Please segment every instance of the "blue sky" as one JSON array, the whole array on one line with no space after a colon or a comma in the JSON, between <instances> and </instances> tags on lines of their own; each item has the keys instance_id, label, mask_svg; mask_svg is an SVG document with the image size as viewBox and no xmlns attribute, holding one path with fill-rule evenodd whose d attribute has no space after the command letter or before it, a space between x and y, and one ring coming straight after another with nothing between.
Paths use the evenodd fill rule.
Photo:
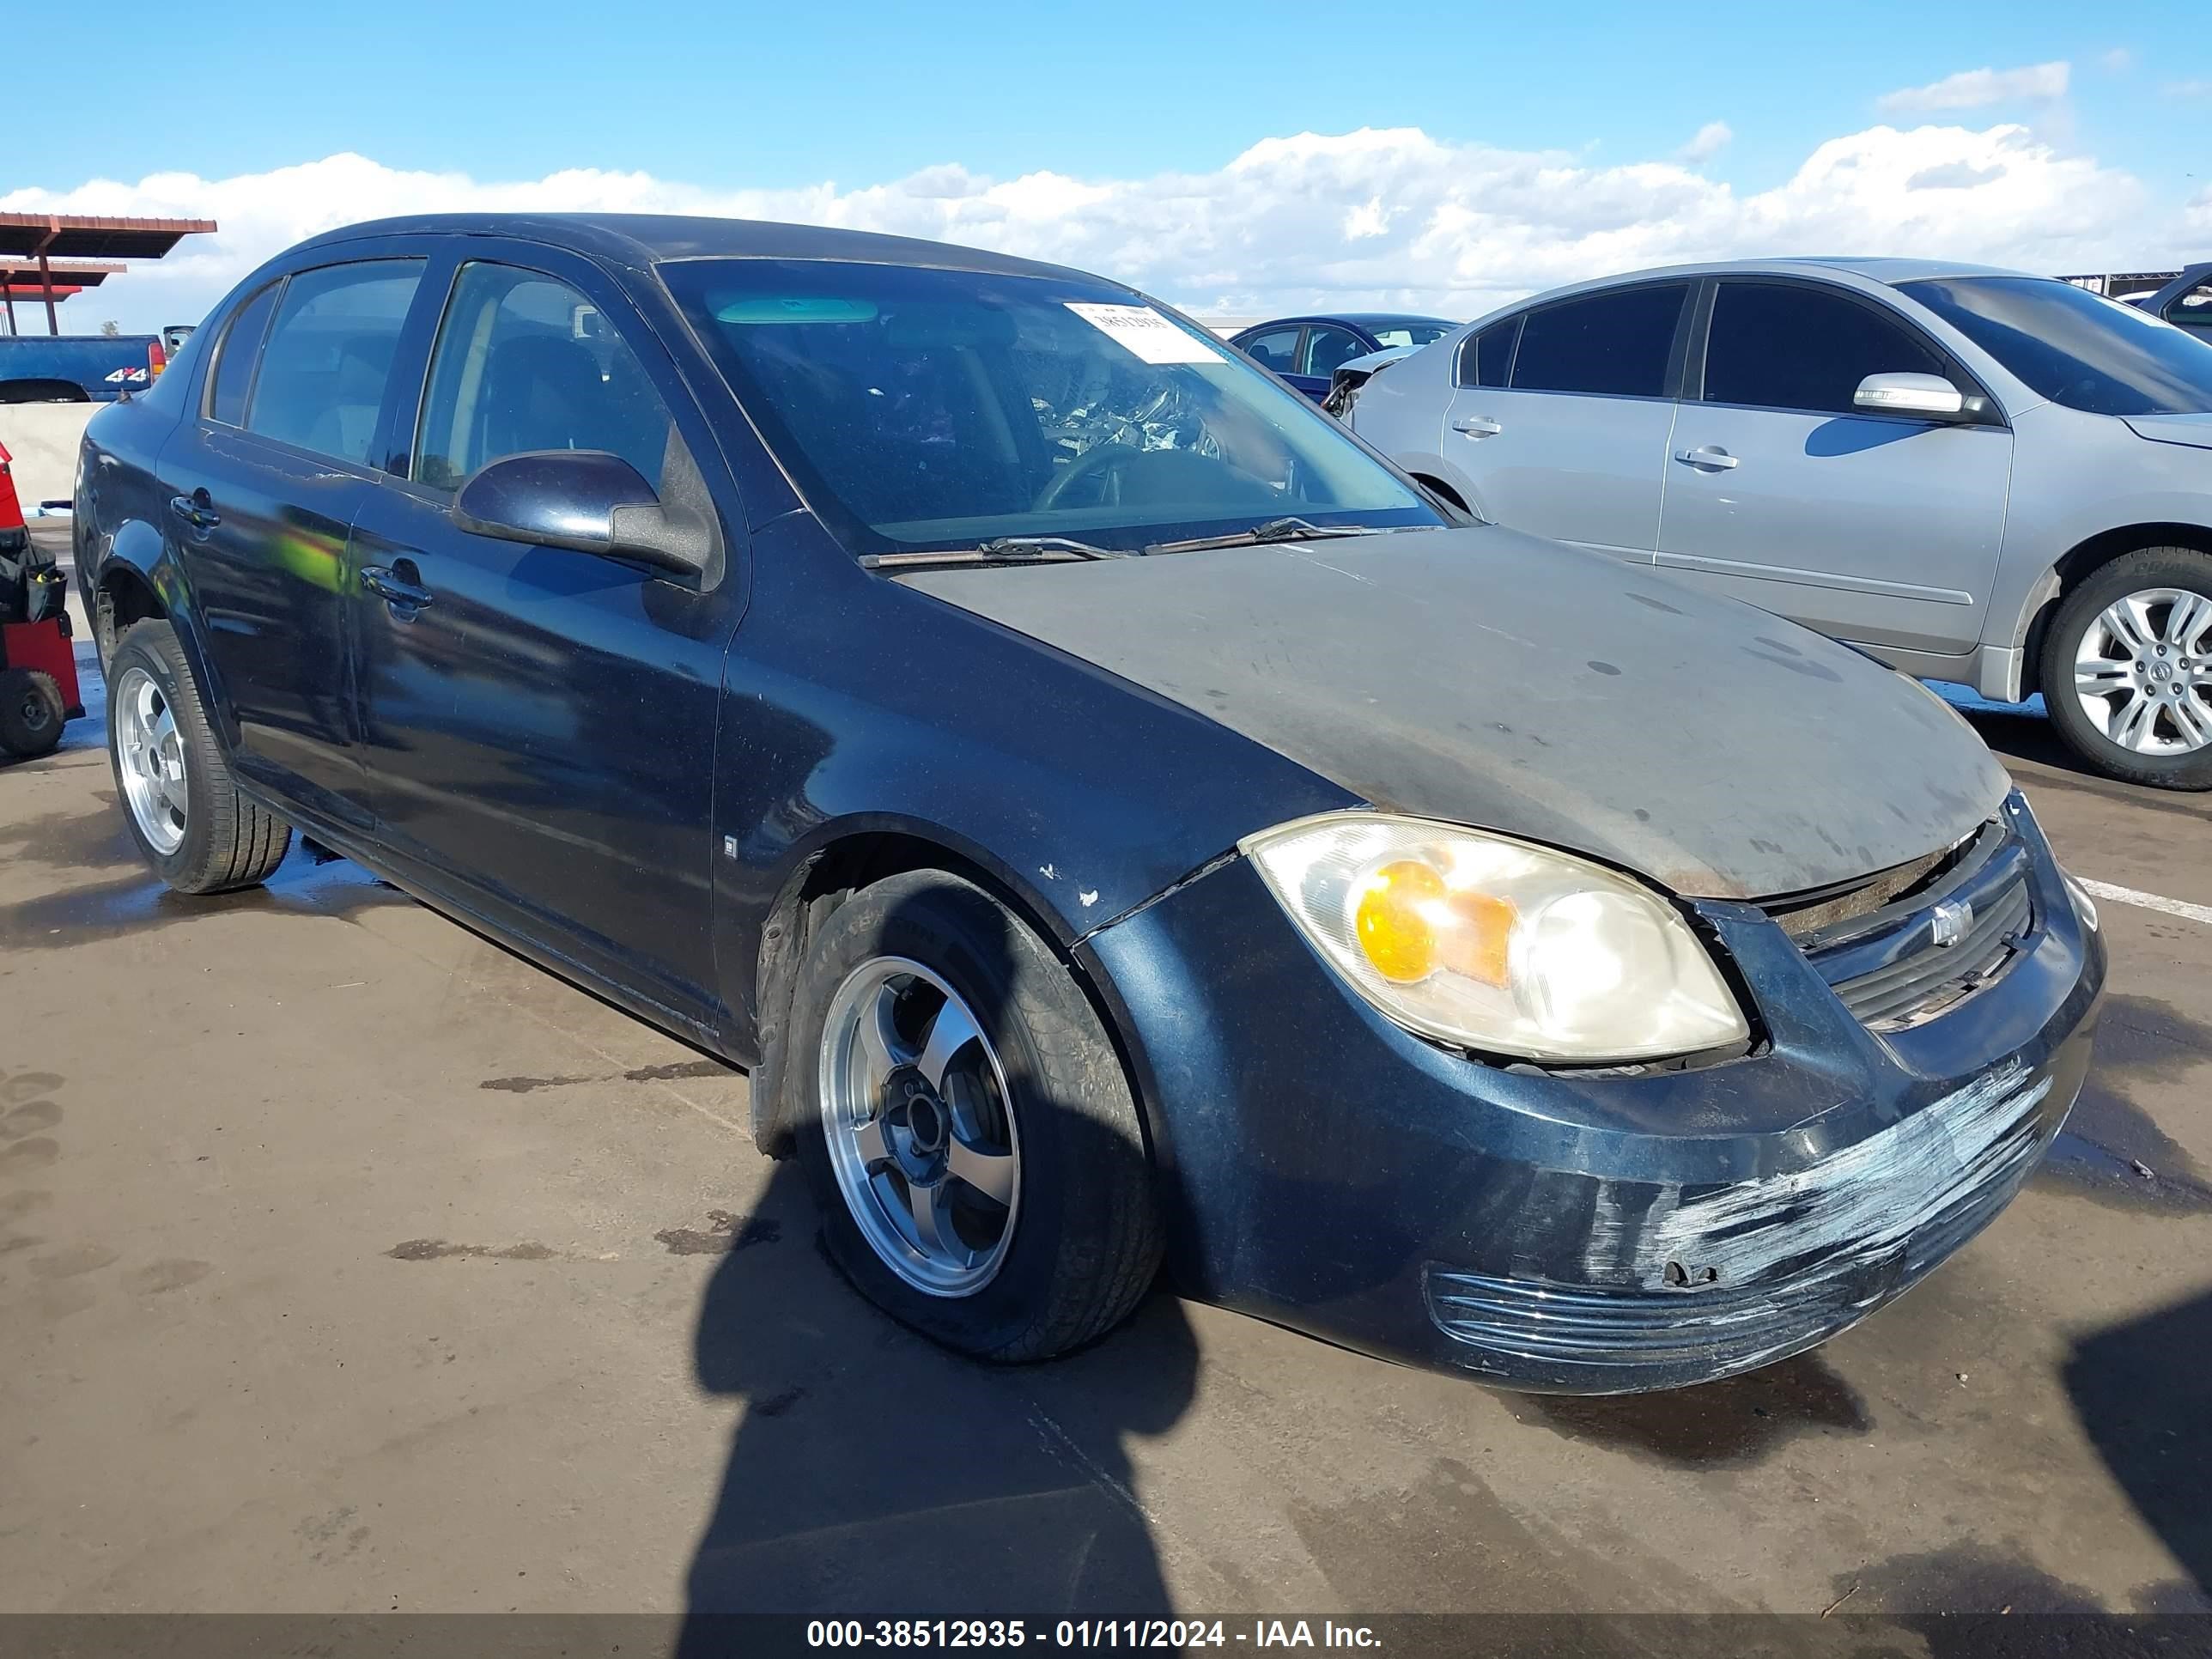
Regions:
<instances>
[{"instance_id":1,"label":"blue sky","mask_svg":"<svg viewBox=\"0 0 2212 1659\"><path fill-rule=\"evenodd\" d=\"M2145 214L2077 246L2122 263L2166 258L2196 230L2184 210L2212 180L2212 45L2200 6L1856 4L1838 28L1832 8L1762 5L1534 7L1415 1L1382 9L1209 3L1097 8L979 0L951 9L851 0L839 6L459 5L388 0L373 10L243 3L190 14L137 0L106 0L90 8L36 8L6 30L15 63L71 66L50 80L73 117L11 122L0 201L52 204L91 182L173 173L231 180L352 152L386 169L516 182L581 168L680 184L704 197L884 185L940 164L995 181L1048 171L1084 182L1215 173L1262 140L1414 128L1451 156L1474 150L1565 155L1593 172L1677 158L1700 128L1723 122L1730 137L1683 161L1741 201L1787 185L1820 144L1885 124L1976 131L2021 123L2045 161L2089 163L2141 186ZM1284 287L1218 262L1176 276L1261 304ZM1461 262L1440 277L1460 292L1501 290L1549 270L1541 259L1486 275ZM1883 96L1985 68L2001 72L1989 86L1897 108ZM2004 247L2063 227L2023 228L2024 197L1991 222ZM2063 92L2020 71L2063 64ZM2078 216L2083 196L2057 192L2048 207Z\"/></svg>"}]
</instances>

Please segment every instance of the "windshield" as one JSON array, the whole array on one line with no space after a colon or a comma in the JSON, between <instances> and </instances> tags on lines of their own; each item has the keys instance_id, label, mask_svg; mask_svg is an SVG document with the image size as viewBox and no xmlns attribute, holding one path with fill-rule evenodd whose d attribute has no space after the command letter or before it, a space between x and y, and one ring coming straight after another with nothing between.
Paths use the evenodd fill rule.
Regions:
<instances>
[{"instance_id":1,"label":"windshield","mask_svg":"<svg viewBox=\"0 0 2212 1659\"><path fill-rule=\"evenodd\" d=\"M1439 524L1438 514L1304 398L1281 388L1230 349L1108 285L1077 277L1024 276L823 261L701 260L665 263L659 270L752 419L831 531L859 554L967 547L1003 537L1059 536L1118 550L1245 528L1291 514L1316 524L1384 527Z\"/></svg>"},{"instance_id":2,"label":"windshield","mask_svg":"<svg viewBox=\"0 0 2212 1659\"><path fill-rule=\"evenodd\" d=\"M2026 277L1975 278L1913 282L1902 289L1960 330L2036 392L2067 407L2102 415L2134 416L2212 411L2212 344L2142 311L2056 280Z\"/></svg>"},{"instance_id":3,"label":"windshield","mask_svg":"<svg viewBox=\"0 0 2212 1659\"><path fill-rule=\"evenodd\" d=\"M1399 324L1378 327L1371 330L1377 342L1377 349L1427 345L1457 325L1440 323L1410 325Z\"/></svg>"}]
</instances>

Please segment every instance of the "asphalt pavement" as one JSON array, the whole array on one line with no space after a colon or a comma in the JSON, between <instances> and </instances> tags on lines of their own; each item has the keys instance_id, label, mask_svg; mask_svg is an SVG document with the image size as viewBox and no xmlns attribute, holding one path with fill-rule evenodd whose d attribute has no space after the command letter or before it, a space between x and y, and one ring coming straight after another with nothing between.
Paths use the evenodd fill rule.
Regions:
<instances>
[{"instance_id":1,"label":"asphalt pavement","mask_svg":"<svg viewBox=\"0 0 2212 1659\"><path fill-rule=\"evenodd\" d=\"M166 895L135 856L118 811L91 672L91 713L54 757L0 769L0 1610L664 1611L732 1607L959 1616L993 1602L1096 1616L1269 1611L2143 1611L2212 1608L2212 804L2085 777L2034 717L1977 712L2072 869L2105 886L2112 990L2093 1079L2051 1164L1990 1230L1903 1301L1815 1352L1732 1382L1672 1395L1588 1401L1518 1396L1366 1358L1160 1292L1111 1340L1064 1363L998 1371L947 1357L858 1303L818 1255L804 1188L748 1141L745 1078L547 975L345 864L297 850L266 890L207 902Z\"/></svg>"}]
</instances>

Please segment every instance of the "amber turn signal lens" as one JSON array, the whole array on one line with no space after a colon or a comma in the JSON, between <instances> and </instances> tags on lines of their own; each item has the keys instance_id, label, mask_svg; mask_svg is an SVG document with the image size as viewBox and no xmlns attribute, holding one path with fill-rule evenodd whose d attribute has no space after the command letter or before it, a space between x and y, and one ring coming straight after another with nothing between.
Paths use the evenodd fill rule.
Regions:
<instances>
[{"instance_id":1,"label":"amber turn signal lens","mask_svg":"<svg viewBox=\"0 0 2212 1659\"><path fill-rule=\"evenodd\" d=\"M1510 902L1476 890L1451 889L1443 874L1423 860L1396 860L1376 867L1363 879L1354 907L1355 932L1362 951L1378 974L1393 983L1413 985L1442 968L1492 987L1506 983L1510 936L1516 913Z\"/></svg>"},{"instance_id":2,"label":"amber turn signal lens","mask_svg":"<svg viewBox=\"0 0 2212 1659\"><path fill-rule=\"evenodd\" d=\"M1365 878L1353 910L1359 946L1379 975L1392 982L1410 985L1425 978L1436 969L1436 932L1429 914L1445 899L1447 889L1442 874L1425 862L1403 859L1381 866Z\"/></svg>"}]
</instances>

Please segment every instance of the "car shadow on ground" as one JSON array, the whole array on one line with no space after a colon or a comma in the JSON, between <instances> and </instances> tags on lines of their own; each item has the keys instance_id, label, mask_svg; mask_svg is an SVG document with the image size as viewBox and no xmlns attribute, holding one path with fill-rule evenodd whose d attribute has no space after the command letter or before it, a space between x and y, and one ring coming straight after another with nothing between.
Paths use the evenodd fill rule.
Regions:
<instances>
[{"instance_id":1,"label":"car shadow on ground","mask_svg":"<svg viewBox=\"0 0 2212 1659\"><path fill-rule=\"evenodd\" d=\"M2006 761L2037 768L2037 775L2021 781L2101 796L2158 811L2199 815L2205 796L2149 787L2106 777L2068 746L2046 714L2040 695L2016 706L1984 702L1966 686L1935 684L1931 688L1953 705L1993 751Z\"/></svg>"},{"instance_id":2,"label":"car shadow on ground","mask_svg":"<svg viewBox=\"0 0 2212 1659\"><path fill-rule=\"evenodd\" d=\"M821 1215L800 1163L780 1163L752 1215L720 1227L727 1246L702 1297L693 1353L701 1388L744 1402L718 1498L690 1565L684 1656L731 1650L720 1615L769 1612L847 1618L963 1619L991 1613L1159 1618L1173 1611L1130 1454L1133 1443L1167 1433L1194 1399L1198 1362L1195 1338L1178 1302L1157 1289L1122 1327L1070 1357L1021 1368L983 1364L939 1347L884 1316L859 1295L819 1243ZM1024 1205L1054 1205L1059 1195L1036 1184L1048 1167L1045 1143L1057 1138L1085 1169L1120 1158L1145 1162L1144 1148L1076 1103L1042 1097L1043 1084L1003 1039L996 1043L1025 1101ZM942 962L988 1034L1007 1025L988 988L1012 980L1005 941L970 939ZM1053 1237L1048 1213L1031 1209L1032 1239Z\"/></svg>"},{"instance_id":3,"label":"car shadow on ground","mask_svg":"<svg viewBox=\"0 0 2212 1659\"><path fill-rule=\"evenodd\" d=\"M2063 1369L2064 1382L2085 1433L2142 1517L2188 1575L2187 1585L2149 1587L2141 1598L2151 1605L2191 1612L2212 1611L2212 1504L2206 1502L2205 1484L2212 1458L2212 1291L2078 1339Z\"/></svg>"},{"instance_id":4,"label":"car shadow on ground","mask_svg":"<svg viewBox=\"0 0 2212 1659\"><path fill-rule=\"evenodd\" d=\"M814 1616L955 1619L1011 1610L1061 1617L1105 1607L1116 1618L1166 1616L1171 1607L1127 1449L1130 1440L1164 1434L1190 1404L1197 1365L1194 1340L1179 1303L1155 1293L1132 1322L1085 1352L1039 1367L998 1369L955 1355L897 1326L863 1302L813 1246L814 1209L796 1165L785 1163L750 1218L737 1224L702 1304L695 1346L696 1381L706 1391L744 1402L718 1496L687 1574L686 1656L729 1651L716 1615L772 1612Z\"/></svg>"}]
</instances>

